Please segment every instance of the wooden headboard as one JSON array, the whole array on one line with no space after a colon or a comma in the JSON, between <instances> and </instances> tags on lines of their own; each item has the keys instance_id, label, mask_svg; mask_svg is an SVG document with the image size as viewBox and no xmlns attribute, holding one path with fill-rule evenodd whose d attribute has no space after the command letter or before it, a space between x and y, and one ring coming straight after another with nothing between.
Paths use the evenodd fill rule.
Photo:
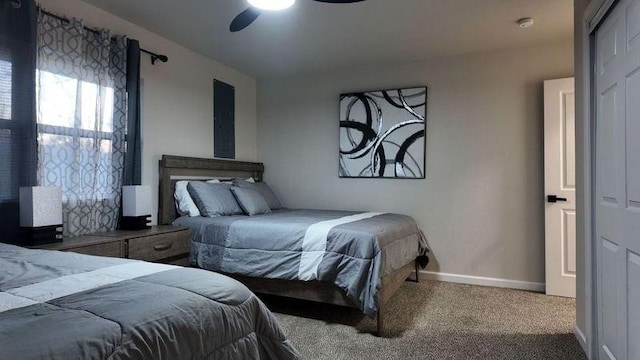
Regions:
<instances>
[{"instance_id":1,"label":"wooden headboard","mask_svg":"<svg viewBox=\"0 0 640 360\"><path fill-rule=\"evenodd\" d=\"M176 219L177 215L174 198L175 185L177 181L182 180L230 179L238 177L243 178L253 177L257 181L262 181L264 169L264 165L260 163L214 159L197 158L167 155L163 155L159 163L159 199L158 224L170 224Z\"/></svg>"}]
</instances>

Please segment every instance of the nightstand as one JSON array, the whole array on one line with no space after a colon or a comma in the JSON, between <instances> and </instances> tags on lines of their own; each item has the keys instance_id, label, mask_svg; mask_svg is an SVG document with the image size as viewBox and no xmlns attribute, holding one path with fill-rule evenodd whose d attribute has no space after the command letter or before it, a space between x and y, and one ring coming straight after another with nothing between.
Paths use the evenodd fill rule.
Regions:
<instances>
[{"instance_id":1,"label":"nightstand","mask_svg":"<svg viewBox=\"0 0 640 360\"><path fill-rule=\"evenodd\" d=\"M191 231L189 228L166 225L160 226L154 226L150 229L142 230L117 230L109 232L98 233L96 236L103 237L111 237L120 239L123 243L125 258L156 262L161 262L184 266L188 266L188 258L191 246Z\"/></svg>"},{"instance_id":2,"label":"nightstand","mask_svg":"<svg viewBox=\"0 0 640 360\"><path fill-rule=\"evenodd\" d=\"M85 254L112 257L118 257L187 266L191 243L191 232L189 228L166 225L154 226L150 229L137 231L127 230L118 230L69 238L65 238L63 242L30 247L40 249L67 251Z\"/></svg>"},{"instance_id":3,"label":"nightstand","mask_svg":"<svg viewBox=\"0 0 640 360\"><path fill-rule=\"evenodd\" d=\"M64 238L63 242L31 246L28 248L36 249L53 250L66 251L90 255L112 257L125 257L121 240L111 237L100 236L96 234L94 235L85 235L68 238Z\"/></svg>"}]
</instances>

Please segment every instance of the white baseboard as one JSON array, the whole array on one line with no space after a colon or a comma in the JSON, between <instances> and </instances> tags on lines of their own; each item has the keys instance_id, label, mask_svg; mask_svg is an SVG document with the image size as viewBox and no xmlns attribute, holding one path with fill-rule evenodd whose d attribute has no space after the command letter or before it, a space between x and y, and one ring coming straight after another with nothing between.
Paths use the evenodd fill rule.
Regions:
<instances>
[{"instance_id":1,"label":"white baseboard","mask_svg":"<svg viewBox=\"0 0 640 360\"><path fill-rule=\"evenodd\" d=\"M579 329L577 325L575 325L573 329L573 331L578 341L588 358L591 358L587 342L587 339L583 332Z\"/></svg>"},{"instance_id":2,"label":"white baseboard","mask_svg":"<svg viewBox=\"0 0 640 360\"><path fill-rule=\"evenodd\" d=\"M427 271L421 270L419 275L426 277L427 279L447 282L486 286L515 289L545 293L545 284L541 283L521 281L484 277L464 275Z\"/></svg>"}]
</instances>

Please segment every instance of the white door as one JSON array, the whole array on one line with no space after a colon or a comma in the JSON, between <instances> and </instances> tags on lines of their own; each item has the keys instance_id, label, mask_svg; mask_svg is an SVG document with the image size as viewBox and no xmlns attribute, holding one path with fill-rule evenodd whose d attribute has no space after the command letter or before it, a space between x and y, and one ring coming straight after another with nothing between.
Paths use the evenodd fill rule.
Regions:
<instances>
[{"instance_id":1,"label":"white door","mask_svg":"<svg viewBox=\"0 0 640 360\"><path fill-rule=\"evenodd\" d=\"M598 331L598 353L600 359L640 360L640 0L621 0L615 7L596 31L595 108L595 196L594 200Z\"/></svg>"},{"instance_id":2,"label":"white door","mask_svg":"<svg viewBox=\"0 0 640 360\"><path fill-rule=\"evenodd\" d=\"M575 190L575 101L574 78L567 78L544 81L544 96L545 116L544 120L545 176L545 244L546 293L550 295L570 297L576 297L576 221Z\"/></svg>"}]
</instances>

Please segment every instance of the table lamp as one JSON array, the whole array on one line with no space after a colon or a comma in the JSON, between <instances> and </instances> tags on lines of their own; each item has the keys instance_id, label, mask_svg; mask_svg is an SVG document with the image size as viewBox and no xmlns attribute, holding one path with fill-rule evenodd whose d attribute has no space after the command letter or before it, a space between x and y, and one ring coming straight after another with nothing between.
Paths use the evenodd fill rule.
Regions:
<instances>
[{"instance_id":1,"label":"table lamp","mask_svg":"<svg viewBox=\"0 0 640 360\"><path fill-rule=\"evenodd\" d=\"M125 230L141 230L151 228L150 224L151 220L151 190L149 186L136 185L134 186L123 186L122 194L123 208L123 216L120 223L120 229Z\"/></svg>"},{"instance_id":2,"label":"table lamp","mask_svg":"<svg viewBox=\"0 0 640 360\"><path fill-rule=\"evenodd\" d=\"M62 190L58 187L52 187L37 186L33 187L20 187L19 191L20 205L20 224L21 228L26 234L26 245L37 245L63 241L62 232L63 225L62 214Z\"/></svg>"}]
</instances>

